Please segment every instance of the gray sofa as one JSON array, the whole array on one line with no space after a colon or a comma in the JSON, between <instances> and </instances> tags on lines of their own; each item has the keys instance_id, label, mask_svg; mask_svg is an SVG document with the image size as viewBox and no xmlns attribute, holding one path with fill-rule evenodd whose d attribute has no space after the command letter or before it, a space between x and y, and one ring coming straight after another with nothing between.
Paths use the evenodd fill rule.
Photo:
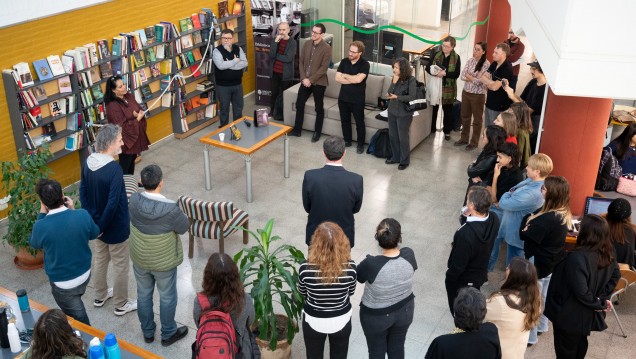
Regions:
<instances>
[{"instance_id":1,"label":"gray sofa","mask_svg":"<svg viewBox=\"0 0 636 359\"><path fill-rule=\"evenodd\" d=\"M341 85L335 81L335 70L329 69L327 73L329 84L325 92L324 104L325 114L322 133L328 135L342 137L342 130L337 100ZM415 116L410 128L409 138L411 151L431 133L431 106L425 110L419 111L419 115ZM367 79L365 100L367 104L373 106L377 105L377 100L382 94L386 94L392 79L388 76L370 74ZM284 124L294 126L296 111L296 100L300 83L291 87L284 92ZM388 128L388 122L374 118L381 111L365 109L366 141L368 142L378 129ZM316 117L315 108L313 97L310 97L306 103L303 129L313 131ZM353 140L357 140L354 120L352 118Z\"/></svg>"}]
</instances>

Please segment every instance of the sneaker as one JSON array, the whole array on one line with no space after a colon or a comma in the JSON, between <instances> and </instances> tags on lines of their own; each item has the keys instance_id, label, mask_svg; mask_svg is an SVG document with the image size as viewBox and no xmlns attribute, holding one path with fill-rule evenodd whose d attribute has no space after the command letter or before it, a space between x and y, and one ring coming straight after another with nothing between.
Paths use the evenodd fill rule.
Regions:
<instances>
[{"instance_id":1,"label":"sneaker","mask_svg":"<svg viewBox=\"0 0 636 359\"><path fill-rule=\"evenodd\" d=\"M451 139L451 138L450 134L445 134L444 138L445 138L446 141L450 141Z\"/></svg>"},{"instance_id":2,"label":"sneaker","mask_svg":"<svg viewBox=\"0 0 636 359\"><path fill-rule=\"evenodd\" d=\"M184 326L178 328L174 334L169 338L161 341L162 346L166 347L171 345L177 341L183 338L187 335L188 331L188 327Z\"/></svg>"},{"instance_id":3,"label":"sneaker","mask_svg":"<svg viewBox=\"0 0 636 359\"><path fill-rule=\"evenodd\" d=\"M459 140L454 143L454 146L461 146L468 145L468 142L467 141Z\"/></svg>"},{"instance_id":4,"label":"sneaker","mask_svg":"<svg viewBox=\"0 0 636 359\"><path fill-rule=\"evenodd\" d=\"M132 301L129 299L124 306L117 308L115 308L114 313L116 315L121 316L126 314L127 313L138 310L137 309L137 302L136 300Z\"/></svg>"},{"instance_id":5,"label":"sneaker","mask_svg":"<svg viewBox=\"0 0 636 359\"><path fill-rule=\"evenodd\" d=\"M467 151L471 151L477 148L477 146L472 144L470 144L466 146L465 149Z\"/></svg>"},{"instance_id":6,"label":"sneaker","mask_svg":"<svg viewBox=\"0 0 636 359\"><path fill-rule=\"evenodd\" d=\"M345 145L345 147L351 147L352 146L352 142L349 141L348 143L346 140Z\"/></svg>"},{"instance_id":7,"label":"sneaker","mask_svg":"<svg viewBox=\"0 0 636 359\"><path fill-rule=\"evenodd\" d=\"M358 146L357 147L357 151L356 149L357 154L361 154L364 153L364 145L360 145Z\"/></svg>"},{"instance_id":8,"label":"sneaker","mask_svg":"<svg viewBox=\"0 0 636 359\"><path fill-rule=\"evenodd\" d=\"M113 297L113 288L108 288L106 298L99 299L95 299L94 302L94 306L97 307L102 307L108 299L109 299Z\"/></svg>"},{"instance_id":9,"label":"sneaker","mask_svg":"<svg viewBox=\"0 0 636 359\"><path fill-rule=\"evenodd\" d=\"M144 335L144 342L147 343L153 343L155 338L153 337L155 336L149 337L145 337Z\"/></svg>"}]
</instances>

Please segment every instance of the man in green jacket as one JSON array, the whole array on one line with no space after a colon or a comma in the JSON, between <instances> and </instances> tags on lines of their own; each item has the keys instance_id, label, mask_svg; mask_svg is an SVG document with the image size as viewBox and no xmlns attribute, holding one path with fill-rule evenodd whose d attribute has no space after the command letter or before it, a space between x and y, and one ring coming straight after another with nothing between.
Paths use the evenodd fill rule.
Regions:
<instances>
[{"instance_id":1,"label":"man in green jacket","mask_svg":"<svg viewBox=\"0 0 636 359\"><path fill-rule=\"evenodd\" d=\"M129 204L130 220L130 254L137 284L138 302L138 314L145 342L149 343L153 342L156 326L154 319L152 295L156 284L160 298L160 316L162 345L167 347L187 335L188 328L184 326L177 328L175 317L178 294L176 285L177 273L177 266L183 262L183 254L182 245L179 234L183 234L189 229L189 221L187 217L174 201L168 199L160 193L163 187L162 172L158 165L148 165L141 172L141 181L146 192L132 194Z\"/></svg>"}]
</instances>

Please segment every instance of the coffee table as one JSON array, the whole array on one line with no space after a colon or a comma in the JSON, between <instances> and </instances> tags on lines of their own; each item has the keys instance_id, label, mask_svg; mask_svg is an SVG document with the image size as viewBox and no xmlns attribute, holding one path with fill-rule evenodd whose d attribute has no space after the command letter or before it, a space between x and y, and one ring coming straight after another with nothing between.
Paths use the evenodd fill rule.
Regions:
<instances>
[{"instance_id":1,"label":"coffee table","mask_svg":"<svg viewBox=\"0 0 636 359\"><path fill-rule=\"evenodd\" d=\"M252 177L251 160L254 153L268 144L279 138L284 136L284 177L289 179L289 140L287 134L292 131L292 127L281 124L269 122L269 125L256 127L251 117L245 116L201 138L199 141L205 144L204 151L204 160L205 186L206 190L211 190L211 173L209 155L209 148L212 146L236 152L242 155L245 162L247 202L253 203L252 186ZM241 131L241 139L237 141L231 139L230 125L235 125ZM224 134L224 141L220 140L219 134ZM250 123L250 127L246 126L246 121Z\"/></svg>"}]
</instances>

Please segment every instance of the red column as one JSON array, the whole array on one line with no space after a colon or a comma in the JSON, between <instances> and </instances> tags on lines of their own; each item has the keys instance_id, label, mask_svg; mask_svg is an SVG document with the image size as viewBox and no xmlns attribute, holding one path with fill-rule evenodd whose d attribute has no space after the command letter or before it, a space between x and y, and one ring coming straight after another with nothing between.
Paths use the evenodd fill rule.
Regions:
<instances>
[{"instance_id":1,"label":"red column","mask_svg":"<svg viewBox=\"0 0 636 359\"><path fill-rule=\"evenodd\" d=\"M570 185L570 204L573 214L582 215L586 196L591 196L593 192L610 111L612 103L611 99L559 96L549 90L545 111L543 130L539 150L550 156L554 163L553 175L559 175L565 177Z\"/></svg>"},{"instance_id":2,"label":"red column","mask_svg":"<svg viewBox=\"0 0 636 359\"><path fill-rule=\"evenodd\" d=\"M487 56L488 60L492 62L492 50L494 50L496 44L501 42L507 39L510 27L511 15L511 8L508 0L480 0L478 6L477 21L482 21L490 15L488 22L483 25L477 26L475 33L475 42L487 41L488 49Z\"/></svg>"}]
</instances>

